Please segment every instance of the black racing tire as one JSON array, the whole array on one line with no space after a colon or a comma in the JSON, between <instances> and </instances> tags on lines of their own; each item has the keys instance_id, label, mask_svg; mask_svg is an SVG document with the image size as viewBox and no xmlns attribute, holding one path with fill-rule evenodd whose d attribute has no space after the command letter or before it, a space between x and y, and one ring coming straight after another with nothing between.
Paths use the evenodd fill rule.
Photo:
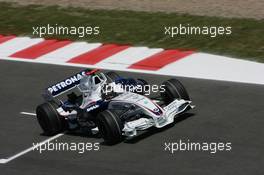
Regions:
<instances>
[{"instance_id":1,"label":"black racing tire","mask_svg":"<svg viewBox=\"0 0 264 175\"><path fill-rule=\"evenodd\" d=\"M161 91L160 89L160 94L165 103L167 104L171 102L176 99L179 99L190 100L190 99L189 95L187 91L180 81L176 79L170 79L162 83L162 87L166 90Z\"/></svg>"},{"instance_id":2,"label":"black racing tire","mask_svg":"<svg viewBox=\"0 0 264 175\"><path fill-rule=\"evenodd\" d=\"M64 131L66 128L66 120L61 116L59 114L56 109L58 108L58 106L55 102L51 101L52 102L47 102L40 105L36 108L37 119L45 135L51 136L59 133Z\"/></svg>"},{"instance_id":3,"label":"black racing tire","mask_svg":"<svg viewBox=\"0 0 264 175\"><path fill-rule=\"evenodd\" d=\"M123 137L122 136L122 130L124 126L124 125L119 116L117 116L117 114L112 111L108 110L107 110L100 112L97 117L97 124L102 137L103 137L105 143L109 145L112 145L121 142Z\"/></svg>"},{"instance_id":4,"label":"black racing tire","mask_svg":"<svg viewBox=\"0 0 264 175\"><path fill-rule=\"evenodd\" d=\"M136 79L141 82L142 82L143 85L149 85L149 84L146 80L142 79Z\"/></svg>"},{"instance_id":5,"label":"black racing tire","mask_svg":"<svg viewBox=\"0 0 264 175\"><path fill-rule=\"evenodd\" d=\"M109 72L108 72L105 74L107 78L108 83L112 83L113 82L117 79L121 77L115 72L111 71Z\"/></svg>"}]
</instances>

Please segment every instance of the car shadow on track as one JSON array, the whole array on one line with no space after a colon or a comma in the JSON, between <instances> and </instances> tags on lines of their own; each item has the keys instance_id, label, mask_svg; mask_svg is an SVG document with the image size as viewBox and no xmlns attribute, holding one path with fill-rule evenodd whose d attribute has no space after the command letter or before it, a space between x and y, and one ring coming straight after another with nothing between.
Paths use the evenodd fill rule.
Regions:
<instances>
[{"instance_id":1,"label":"car shadow on track","mask_svg":"<svg viewBox=\"0 0 264 175\"><path fill-rule=\"evenodd\" d=\"M96 138L100 139L101 137L99 133L95 134L94 134L89 131L82 130L78 130L76 131L68 131L66 134L66 135L75 136L83 137L88 138Z\"/></svg>"},{"instance_id":2,"label":"car shadow on track","mask_svg":"<svg viewBox=\"0 0 264 175\"><path fill-rule=\"evenodd\" d=\"M173 127L178 123L183 121L195 115L194 113L184 113L182 114L181 114L177 117L175 119L173 123L162 128L156 128L152 127L148 129L145 131L139 132L139 135L130 139L126 139L122 142L124 143L131 144L135 144L142 140L155 134L160 133L168 129ZM86 130L78 130L76 131L68 131L67 130L66 135L82 137L87 138L103 139L102 138L100 134L101 133L93 134ZM101 141L101 143L99 144L107 146L112 146Z\"/></svg>"},{"instance_id":3,"label":"car shadow on track","mask_svg":"<svg viewBox=\"0 0 264 175\"><path fill-rule=\"evenodd\" d=\"M134 144L148 137L153 135L164 131L175 126L176 124L185 120L189 118L194 116L196 114L192 113L183 113L185 114L181 114L177 117L175 119L173 123L162 128L160 128L158 129L153 127L143 132L137 136L133 138L125 140L124 143L133 144Z\"/></svg>"}]
</instances>

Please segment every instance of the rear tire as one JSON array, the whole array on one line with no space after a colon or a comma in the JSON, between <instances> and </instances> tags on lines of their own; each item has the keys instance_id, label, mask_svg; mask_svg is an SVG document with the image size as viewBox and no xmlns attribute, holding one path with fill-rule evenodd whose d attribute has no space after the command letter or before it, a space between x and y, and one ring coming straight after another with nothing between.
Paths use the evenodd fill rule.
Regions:
<instances>
[{"instance_id":1,"label":"rear tire","mask_svg":"<svg viewBox=\"0 0 264 175\"><path fill-rule=\"evenodd\" d=\"M176 79L170 79L162 83L163 88L164 86L165 91L160 92L160 94L165 103L168 104L174 100L177 99L191 100L190 99L187 91L180 81Z\"/></svg>"},{"instance_id":2,"label":"rear tire","mask_svg":"<svg viewBox=\"0 0 264 175\"><path fill-rule=\"evenodd\" d=\"M115 80L120 78L120 77L116 72L110 71L112 72L108 72L107 71L106 76L108 80L108 83L111 83L115 81Z\"/></svg>"},{"instance_id":3,"label":"rear tire","mask_svg":"<svg viewBox=\"0 0 264 175\"><path fill-rule=\"evenodd\" d=\"M47 102L40 105L36 108L37 119L45 135L51 136L59 133L65 130L66 126L66 122L64 118L60 116L56 109L58 108L58 106L55 102L51 101L52 102Z\"/></svg>"},{"instance_id":4,"label":"rear tire","mask_svg":"<svg viewBox=\"0 0 264 175\"><path fill-rule=\"evenodd\" d=\"M109 110L106 110L98 114L97 119L97 120L99 131L101 134L105 142L105 143L110 145L118 143L121 141L122 141L122 130L124 126L124 125L118 115L113 112Z\"/></svg>"}]
</instances>

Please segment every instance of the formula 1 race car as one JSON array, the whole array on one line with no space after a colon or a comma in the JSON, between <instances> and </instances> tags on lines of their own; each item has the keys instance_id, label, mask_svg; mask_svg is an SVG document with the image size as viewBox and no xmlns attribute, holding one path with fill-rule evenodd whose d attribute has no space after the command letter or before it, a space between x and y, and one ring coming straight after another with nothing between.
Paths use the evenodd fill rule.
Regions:
<instances>
[{"instance_id":1,"label":"formula 1 race car","mask_svg":"<svg viewBox=\"0 0 264 175\"><path fill-rule=\"evenodd\" d=\"M77 130L82 128L86 128L90 131L98 129L106 144L114 144L120 142L125 137L131 137L136 136L138 132L151 127L161 128L169 124L173 123L175 117L194 107L191 103L189 96L183 85L177 79L171 79L162 83L158 89L159 97L152 98L145 94L144 90L149 90L150 86L145 80L121 77L117 73L113 72L104 73L98 70L85 70L47 88L43 95L45 102L36 108L37 119L41 127L46 135L54 135L67 130ZM66 94L65 100L57 98Z\"/></svg>"}]
</instances>

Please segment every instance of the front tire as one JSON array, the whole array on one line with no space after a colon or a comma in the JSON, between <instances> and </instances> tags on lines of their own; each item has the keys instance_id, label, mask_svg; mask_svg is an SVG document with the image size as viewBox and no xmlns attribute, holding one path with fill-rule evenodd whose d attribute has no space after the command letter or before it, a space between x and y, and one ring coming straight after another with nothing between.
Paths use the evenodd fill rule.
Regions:
<instances>
[{"instance_id":1,"label":"front tire","mask_svg":"<svg viewBox=\"0 0 264 175\"><path fill-rule=\"evenodd\" d=\"M163 91L160 92L160 94L165 103L168 104L173 101L173 100L178 99L190 100L190 98L187 91L180 81L176 79L170 79L162 83Z\"/></svg>"},{"instance_id":2,"label":"front tire","mask_svg":"<svg viewBox=\"0 0 264 175\"><path fill-rule=\"evenodd\" d=\"M106 110L98 114L97 119L97 120L99 131L101 134L105 142L105 143L110 145L115 144L121 141L122 141L122 130L124 126L124 125L119 116L117 116L117 114L112 111L108 110Z\"/></svg>"},{"instance_id":3,"label":"front tire","mask_svg":"<svg viewBox=\"0 0 264 175\"><path fill-rule=\"evenodd\" d=\"M36 108L37 119L45 135L51 136L59 133L65 130L66 122L64 118L60 116L56 109L58 108L58 106L55 102L51 101L52 102L47 102L40 105Z\"/></svg>"}]
</instances>

